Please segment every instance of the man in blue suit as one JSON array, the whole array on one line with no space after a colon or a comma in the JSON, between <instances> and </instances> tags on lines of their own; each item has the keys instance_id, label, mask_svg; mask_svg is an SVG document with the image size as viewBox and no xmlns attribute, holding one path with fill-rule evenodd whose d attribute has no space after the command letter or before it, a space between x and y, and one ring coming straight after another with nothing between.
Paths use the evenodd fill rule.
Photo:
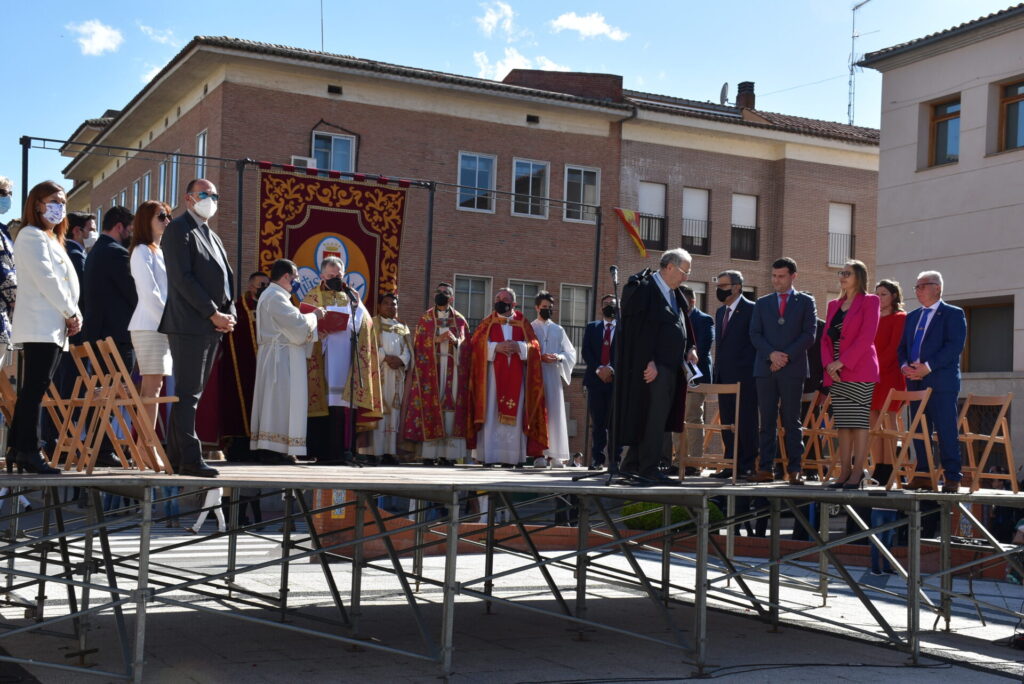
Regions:
<instances>
[{"instance_id":1,"label":"man in blue suit","mask_svg":"<svg viewBox=\"0 0 1024 684\"><path fill-rule=\"evenodd\" d=\"M696 307L695 292L689 287L685 285L681 287L690 309L690 318L694 333L698 359L697 367L702 376L694 381L694 385L710 382L712 377L711 368L711 350L714 344L714 318ZM682 463L684 457L699 458L703 456L703 431L695 428L686 430L685 435L681 433L673 433L673 448ZM685 422L690 423L703 423L705 395L698 392L688 392L686 396L685 411Z\"/></svg>"},{"instance_id":2,"label":"man in blue suit","mask_svg":"<svg viewBox=\"0 0 1024 684\"><path fill-rule=\"evenodd\" d=\"M813 297L795 290L793 284L797 277L797 263L788 256L775 260L772 266L772 281L774 292L757 299L751 322L750 337L757 351L754 367L760 418L760 469L750 480L757 482L770 482L774 480L774 463L778 449L776 426L780 415L785 433L788 462L786 467L789 484L801 485L801 457L803 449L801 430L801 399L804 382L809 373L807 350L814 342L816 330L816 306Z\"/></svg>"},{"instance_id":3,"label":"man in blue suit","mask_svg":"<svg viewBox=\"0 0 1024 684\"><path fill-rule=\"evenodd\" d=\"M938 436L939 449L944 475L943 493L957 493L962 477L961 468L962 464L957 425L958 414L957 401L960 389L960 358L966 342L966 322L964 310L941 301L943 282L941 273L934 271L925 271L919 274L915 286L916 296L922 307L908 314L898 352L899 363L910 391L933 389L925 411L929 424ZM926 471L923 442L915 441L918 471Z\"/></svg>"},{"instance_id":4,"label":"man in blue suit","mask_svg":"<svg viewBox=\"0 0 1024 684\"><path fill-rule=\"evenodd\" d=\"M739 474L745 476L753 473L756 466L758 417L757 410L756 387L753 374L756 351L750 339L750 324L755 304L742 295L743 275L738 270L726 270L717 276L716 298L724 304L715 313L716 347L714 366L715 383L740 383L739 423L735 437L732 431L722 431L725 453L732 454L734 446L734 439L738 437L737 449ZM732 424L737 409L734 395L719 395L720 418L723 425ZM733 473L727 469L715 475L723 478L732 477Z\"/></svg>"},{"instance_id":5,"label":"man in blue suit","mask_svg":"<svg viewBox=\"0 0 1024 684\"><path fill-rule=\"evenodd\" d=\"M586 367L583 379L583 385L587 393L587 402L591 420L592 440L590 470L600 470L604 465L613 392L616 319L616 298L610 294L603 297L601 301L603 319L587 323L582 344L582 354Z\"/></svg>"}]
</instances>

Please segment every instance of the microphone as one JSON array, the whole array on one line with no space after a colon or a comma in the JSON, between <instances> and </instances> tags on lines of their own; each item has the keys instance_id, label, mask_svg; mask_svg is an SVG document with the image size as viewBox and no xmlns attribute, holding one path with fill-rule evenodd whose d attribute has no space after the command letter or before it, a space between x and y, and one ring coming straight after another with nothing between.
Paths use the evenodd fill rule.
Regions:
<instances>
[{"instance_id":1,"label":"microphone","mask_svg":"<svg viewBox=\"0 0 1024 684\"><path fill-rule=\"evenodd\" d=\"M619 283L618 274L618 268L615 264L610 267L610 271L612 278L613 283L616 285Z\"/></svg>"}]
</instances>

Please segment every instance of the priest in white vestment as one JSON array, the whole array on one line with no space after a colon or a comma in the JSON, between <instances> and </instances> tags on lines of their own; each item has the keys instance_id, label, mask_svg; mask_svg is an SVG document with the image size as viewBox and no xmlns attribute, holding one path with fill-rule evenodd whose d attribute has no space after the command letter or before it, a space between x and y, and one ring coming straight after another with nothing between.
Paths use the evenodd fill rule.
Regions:
<instances>
[{"instance_id":1,"label":"priest in white vestment","mask_svg":"<svg viewBox=\"0 0 1024 684\"><path fill-rule=\"evenodd\" d=\"M554 468L562 468L570 458L563 386L571 384L571 374L576 362L576 351L562 327L551 320L554 310L554 298L548 291L542 291L534 298L537 318L531 323L540 345L545 402L547 409L548 447L544 452L547 464ZM535 462L535 466L543 466L544 462Z\"/></svg>"},{"instance_id":2,"label":"priest in white vestment","mask_svg":"<svg viewBox=\"0 0 1024 684\"><path fill-rule=\"evenodd\" d=\"M371 446L360 449L365 453L376 456L382 465L397 465L397 440L405 390L406 373L412 359L412 355L409 329L397 319L398 297L395 293L387 293L381 296L378 306L379 315L373 317L374 340L379 353L383 409L383 416L371 434Z\"/></svg>"},{"instance_id":3,"label":"priest in white vestment","mask_svg":"<svg viewBox=\"0 0 1024 684\"><path fill-rule=\"evenodd\" d=\"M307 404L307 360L317 336L317 322L326 314L323 308L302 315L291 301L292 283L299 278L295 263L281 258L271 268L271 283L259 298L256 310L256 324L258 348L253 406L251 416L251 449L270 450L286 456L286 462L295 462L295 456L306 456Z\"/></svg>"}]
</instances>

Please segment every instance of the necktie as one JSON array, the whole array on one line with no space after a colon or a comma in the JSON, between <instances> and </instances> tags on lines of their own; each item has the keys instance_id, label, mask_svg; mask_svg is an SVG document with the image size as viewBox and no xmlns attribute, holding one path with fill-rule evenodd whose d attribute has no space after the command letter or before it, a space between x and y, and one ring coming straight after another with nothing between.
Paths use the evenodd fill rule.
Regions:
<instances>
[{"instance_id":1,"label":"necktie","mask_svg":"<svg viewBox=\"0 0 1024 684\"><path fill-rule=\"evenodd\" d=\"M779 313L780 317L784 316L787 300L789 293L780 293L779 296Z\"/></svg>"},{"instance_id":2,"label":"necktie","mask_svg":"<svg viewBox=\"0 0 1024 684\"><path fill-rule=\"evenodd\" d=\"M920 360L920 353L928 318L931 313L931 309L924 309L916 327L912 345L910 359L915 362Z\"/></svg>"},{"instance_id":3,"label":"necktie","mask_svg":"<svg viewBox=\"0 0 1024 684\"><path fill-rule=\"evenodd\" d=\"M730 317L731 309L727 307L724 314L722 327L721 334L724 338Z\"/></svg>"},{"instance_id":4,"label":"necktie","mask_svg":"<svg viewBox=\"0 0 1024 684\"><path fill-rule=\"evenodd\" d=\"M606 323L603 339L601 355L601 365L606 366L610 365L611 358L610 354L610 350L612 326L610 323Z\"/></svg>"},{"instance_id":5,"label":"necktie","mask_svg":"<svg viewBox=\"0 0 1024 684\"><path fill-rule=\"evenodd\" d=\"M678 303L674 291L670 290L669 293L670 304L672 309L674 313L678 316L680 311Z\"/></svg>"}]
</instances>

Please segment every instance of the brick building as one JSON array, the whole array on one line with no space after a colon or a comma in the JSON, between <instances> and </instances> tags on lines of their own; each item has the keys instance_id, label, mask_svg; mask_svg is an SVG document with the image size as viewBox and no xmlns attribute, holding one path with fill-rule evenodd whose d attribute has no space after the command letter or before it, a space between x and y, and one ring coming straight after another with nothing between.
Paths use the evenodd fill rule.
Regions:
<instances>
[{"instance_id":1,"label":"brick building","mask_svg":"<svg viewBox=\"0 0 1024 684\"><path fill-rule=\"evenodd\" d=\"M499 82L231 38L196 37L121 110L84 122L61 152L72 158L64 174L74 180L70 207L100 214L114 202L132 208L149 197L178 206L188 179L203 174L217 184L223 200L214 224L241 273L255 269L258 197L255 169L244 171L241 241L236 230L236 160L245 158L436 181L430 278L455 282L458 308L475 320L486 314L495 288L512 285L532 317L532 295L546 288L558 297L558 317L577 342L594 312L594 257L601 266L598 295L610 290L606 267L615 262L625 274L656 263L660 250L682 245L695 254L693 285L703 293L709 279L724 268L740 268L756 294L769 288L770 261L785 253L802 264L801 287L815 294L821 308L835 288L834 267L852 253L873 267L878 131L756 110L752 83L741 84L737 106L716 105L626 90L617 75L515 70ZM423 308L429 195L424 190L410 189L398 271L402 319L413 320ZM648 259L642 261L611 210L617 206L641 210ZM576 428L572 450L583 450L585 413L578 379L567 394ZM140 149L117 156L83 149L89 143ZM600 206L602 243L596 255L597 213L589 205Z\"/></svg>"}]
</instances>

